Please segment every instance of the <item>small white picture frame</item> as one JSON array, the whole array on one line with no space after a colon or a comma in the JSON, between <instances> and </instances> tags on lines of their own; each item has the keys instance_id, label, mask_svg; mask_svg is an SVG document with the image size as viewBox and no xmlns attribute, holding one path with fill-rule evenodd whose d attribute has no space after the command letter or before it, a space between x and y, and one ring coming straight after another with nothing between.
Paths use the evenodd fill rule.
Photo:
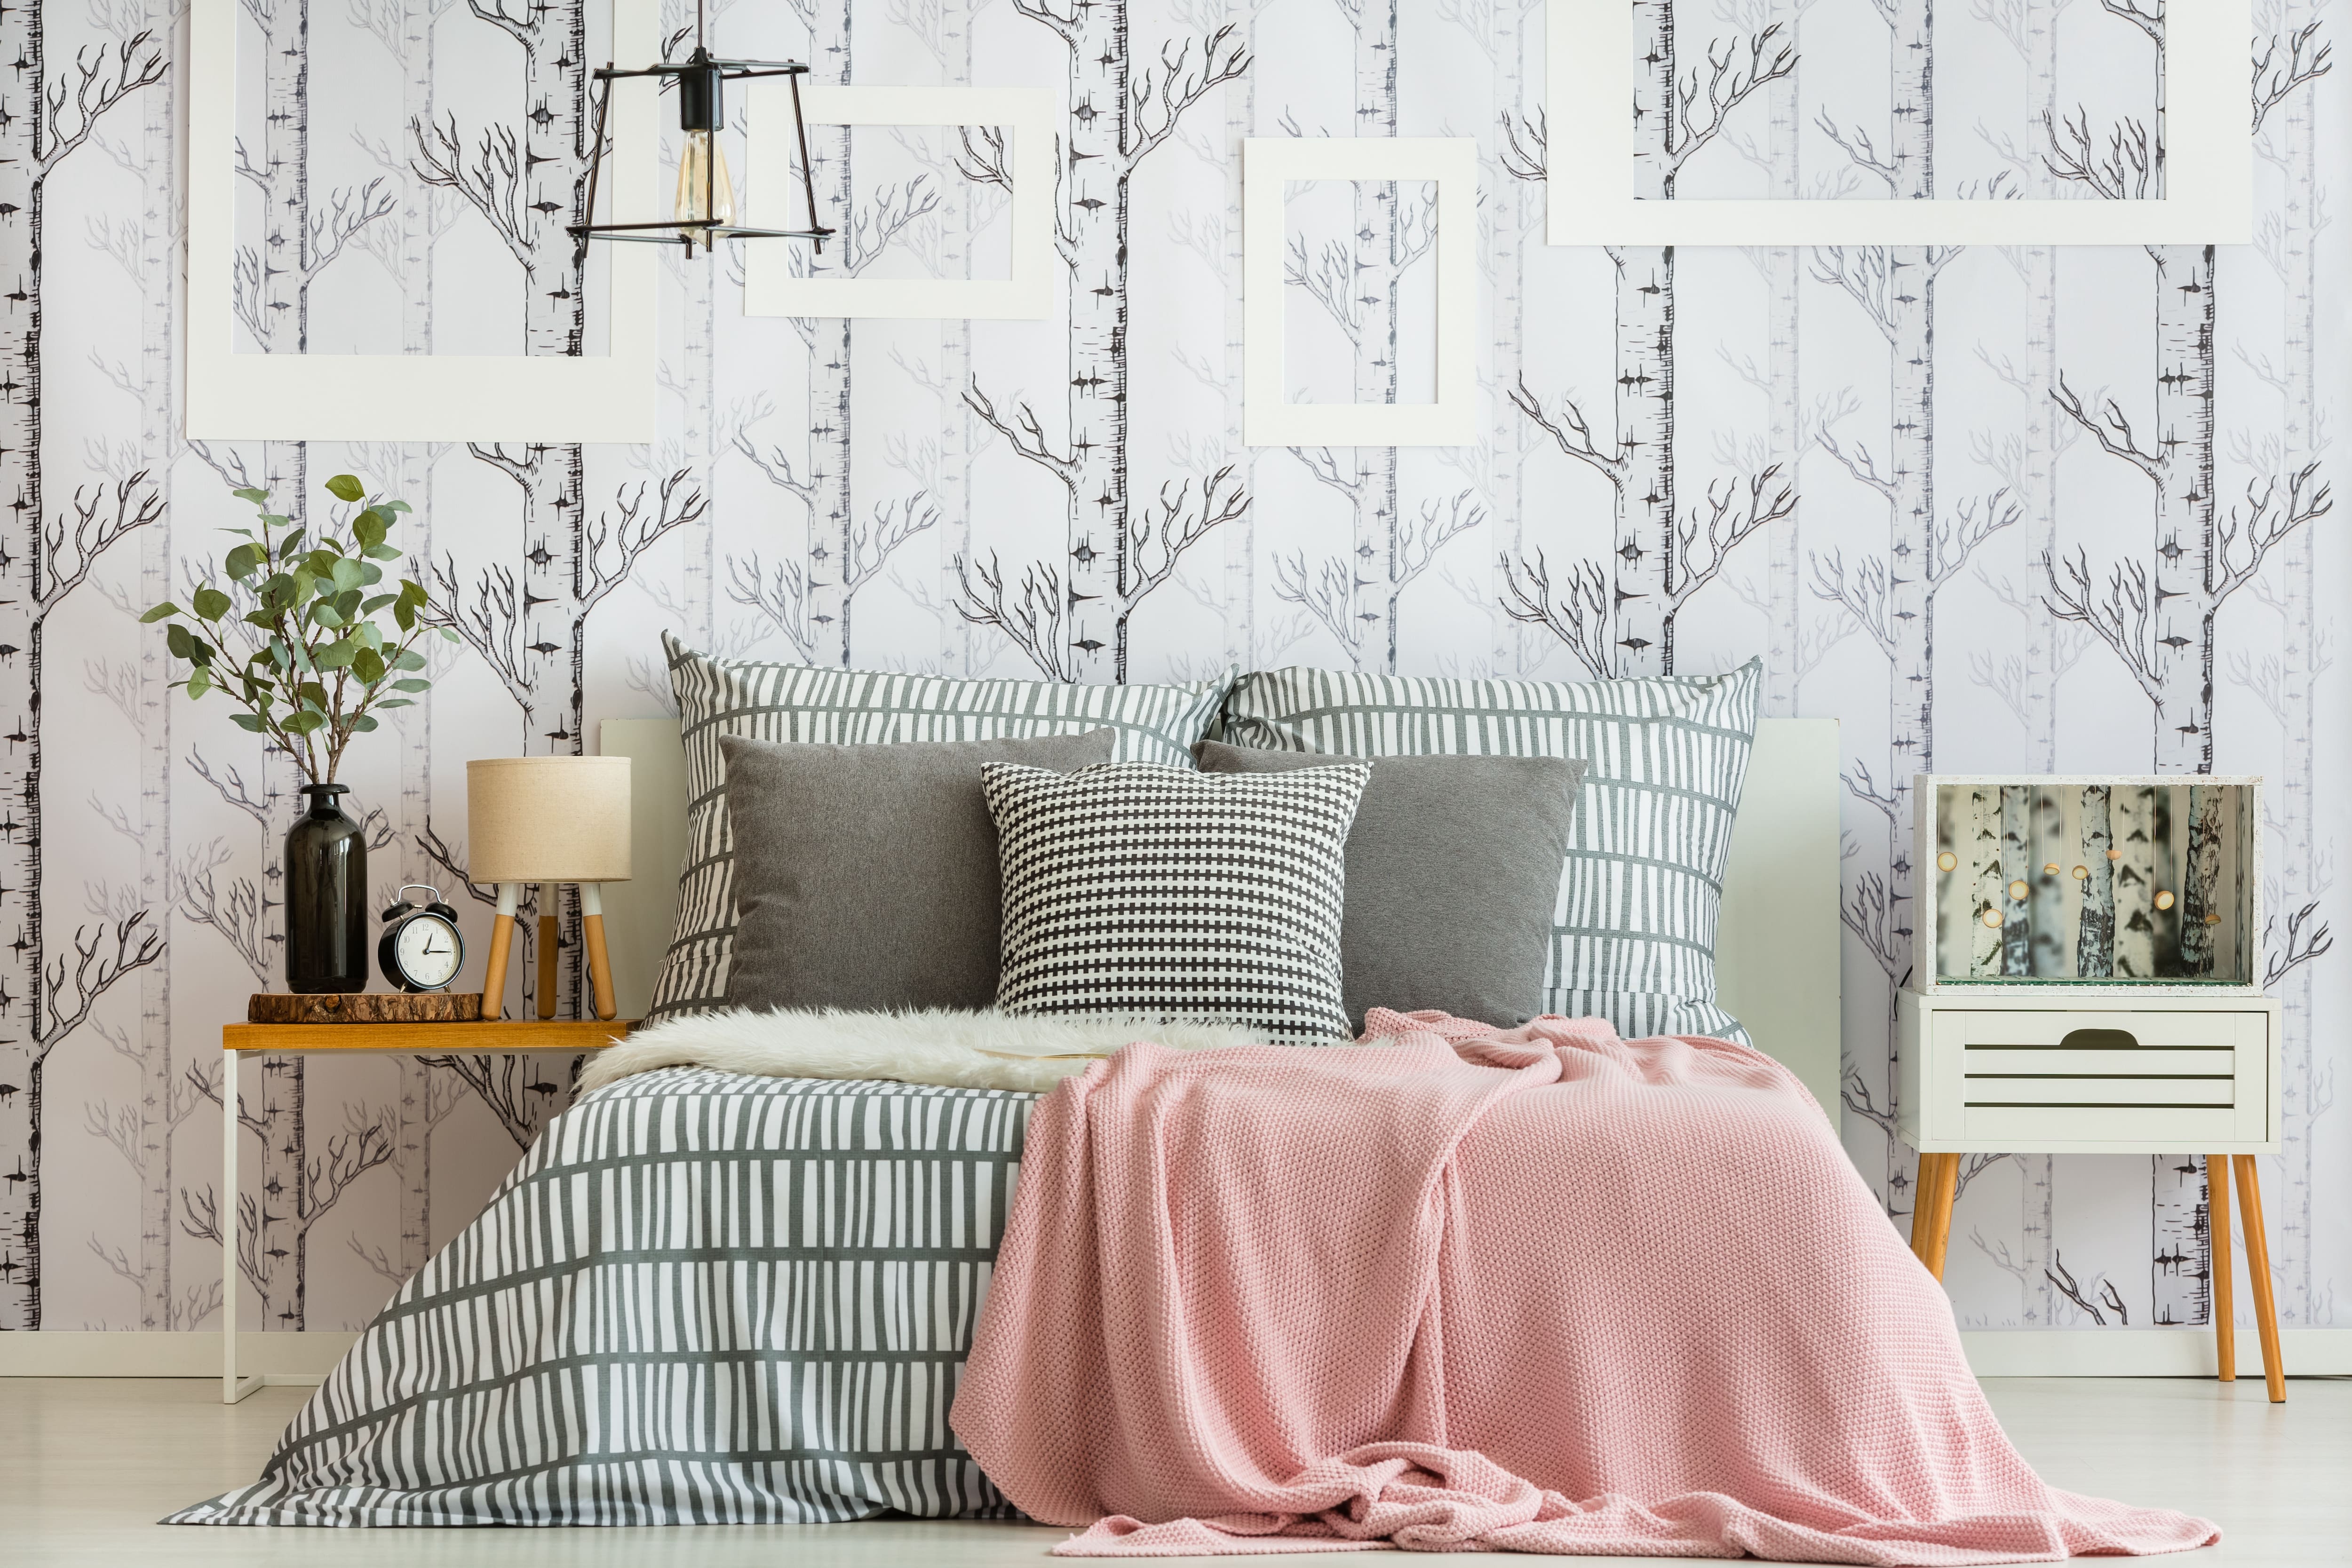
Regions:
<instances>
[{"instance_id":1,"label":"small white picture frame","mask_svg":"<svg viewBox=\"0 0 2352 1568\"><path fill-rule=\"evenodd\" d=\"M191 0L187 87L189 117L188 308L184 312L185 433L189 438L412 442L484 441L646 444L657 434L657 273L655 246L614 244L601 308L608 314L607 353L593 356L263 354L236 352L232 287L237 192L235 168L238 0ZM621 83L612 100L614 150L604 163L611 212L653 212L659 196L656 83L647 79ZM652 60L660 47L656 0L612 0L613 47L616 62Z\"/></svg>"},{"instance_id":2,"label":"small white picture frame","mask_svg":"<svg viewBox=\"0 0 2352 1568\"><path fill-rule=\"evenodd\" d=\"M1254 138L1244 141L1244 441L1247 445L1434 446L1471 444L1479 439L1480 402L1475 371L1479 275L1476 264L1478 170L1476 141L1468 138L1365 137L1339 139ZM1436 267L1436 401L1423 404L1303 403L1287 402L1285 335L1286 190L1289 183L1318 180L1423 182L1437 185L1436 231L1429 263Z\"/></svg>"},{"instance_id":3,"label":"small white picture frame","mask_svg":"<svg viewBox=\"0 0 2352 1568\"><path fill-rule=\"evenodd\" d=\"M2246 83L2248 42L2252 33L2250 0L2185 0L2166 8L2166 196L2148 200L1644 200L1634 197L1631 67L1633 12L1624 0L1546 0L1547 240L1554 246L2057 245L2246 244L2252 232L2252 132Z\"/></svg>"},{"instance_id":4,"label":"small white picture frame","mask_svg":"<svg viewBox=\"0 0 2352 1568\"><path fill-rule=\"evenodd\" d=\"M909 319L1045 319L1055 311L1057 259L1054 245L1055 155L1058 95L1047 89L974 89L803 85L803 114L811 126L994 126L1009 136L1011 276L1003 279L807 277L793 276L793 256L777 246L746 245L744 313L758 316ZM803 191L797 176L789 83L765 79L752 89L748 120L755 224L797 229L806 223ZM843 214L820 214L828 226L845 227Z\"/></svg>"}]
</instances>

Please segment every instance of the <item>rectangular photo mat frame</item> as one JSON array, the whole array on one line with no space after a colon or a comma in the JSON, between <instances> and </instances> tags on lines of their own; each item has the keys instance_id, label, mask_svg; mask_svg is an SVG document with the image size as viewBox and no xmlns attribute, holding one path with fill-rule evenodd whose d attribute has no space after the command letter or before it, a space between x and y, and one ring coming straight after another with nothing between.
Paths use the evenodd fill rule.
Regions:
<instances>
[{"instance_id":1,"label":"rectangular photo mat frame","mask_svg":"<svg viewBox=\"0 0 2352 1568\"><path fill-rule=\"evenodd\" d=\"M1479 438L1481 402L1476 378L1476 329L1480 278L1476 262L1478 168L1477 143L1471 138L1250 138L1244 141L1244 441L1247 445L1434 446L1474 444ZM1291 183L1316 180L1432 182L1438 187L1436 229L1429 262L1436 267L1436 397L1434 402L1383 404L1288 402L1285 338L1286 187Z\"/></svg>"},{"instance_id":2,"label":"rectangular photo mat frame","mask_svg":"<svg viewBox=\"0 0 2352 1568\"><path fill-rule=\"evenodd\" d=\"M614 245L604 295L608 352L596 356L263 354L236 351L232 276L236 239L238 0L190 0L187 309L184 312L184 431L189 439L417 442L493 441L646 444L657 435L657 268L652 246ZM612 100L614 151L606 161L614 211L650 211L660 198L655 87L649 80L619 84ZM651 59L659 47L656 0L611 0L614 60Z\"/></svg>"},{"instance_id":3,"label":"rectangular photo mat frame","mask_svg":"<svg viewBox=\"0 0 2352 1568\"><path fill-rule=\"evenodd\" d=\"M2251 0L2174 0L2166 8L2166 197L2147 200L1647 200L1633 196L1633 127L1631 114L1633 11L1626 0L1546 0L1546 238L1553 246L2055 245L2246 244L2252 232L2252 139L2246 94L2247 47L2252 33Z\"/></svg>"}]
</instances>

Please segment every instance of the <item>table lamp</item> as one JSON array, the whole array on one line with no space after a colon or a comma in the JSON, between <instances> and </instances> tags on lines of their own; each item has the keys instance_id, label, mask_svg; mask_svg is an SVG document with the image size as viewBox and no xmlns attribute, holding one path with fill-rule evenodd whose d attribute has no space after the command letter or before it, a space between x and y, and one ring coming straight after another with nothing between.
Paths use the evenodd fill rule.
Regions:
<instances>
[{"instance_id":1,"label":"table lamp","mask_svg":"<svg viewBox=\"0 0 2352 1568\"><path fill-rule=\"evenodd\" d=\"M617 1008L603 922L599 883L630 879L631 762L627 757L546 756L479 759L467 761L468 876L498 886L498 899L484 985L483 1017L500 1017L509 945L523 883L540 882L537 1016L551 1019L555 1011L558 884L578 883L596 1018L615 1018Z\"/></svg>"}]
</instances>

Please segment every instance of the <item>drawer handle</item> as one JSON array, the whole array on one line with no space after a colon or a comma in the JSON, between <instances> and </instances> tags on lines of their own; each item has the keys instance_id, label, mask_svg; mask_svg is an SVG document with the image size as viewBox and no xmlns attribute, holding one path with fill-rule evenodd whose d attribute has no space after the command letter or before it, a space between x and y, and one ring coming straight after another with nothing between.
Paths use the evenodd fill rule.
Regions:
<instances>
[{"instance_id":1,"label":"drawer handle","mask_svg":"<svg viewBox=\"0 0 2352 1568\"><path fill-rule=\"evenodd\" d=\"M2062 1050L2116 1050L2137 1049L2139 1042L2128 1030L2112 1029L2081 1029L2069 1031L2059 1043Z\"/></svg>"}]
</instances>

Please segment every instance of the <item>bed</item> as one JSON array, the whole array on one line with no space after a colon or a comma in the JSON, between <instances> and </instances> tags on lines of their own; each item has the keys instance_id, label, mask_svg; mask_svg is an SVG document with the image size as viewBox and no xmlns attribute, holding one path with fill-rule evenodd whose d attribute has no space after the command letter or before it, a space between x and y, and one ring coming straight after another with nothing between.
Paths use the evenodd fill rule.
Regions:
<instances>
[{"instance_id":1,"label":"bed","mask_svg":"<svg viewBox=\"0 0 2352 1568\"><path fill-rule=\"evenodd\" d=\"M298 1419L261 1482L173 1516L184 1523L372 1525L828 1521L896 1511L932 1517L1002 1515L1011 1509L950 1432L948 1415L1007 1212L1034 1096L999 1090L743 1076L677 1066L604 1087L557 1120L475 1223L404 1287ZM1720 993L1758 1044L1793 1071L1833 1116L1838 1101L1838 795L1834 721L1768 719L1761 725L1735 831L1717 946ZM684 843L685 780L675 722L608 720L601 749L635 758L635 881L607 889L604 904L624 1017L643 1008L672 919Z\"/></svg>"}]
</instances>

